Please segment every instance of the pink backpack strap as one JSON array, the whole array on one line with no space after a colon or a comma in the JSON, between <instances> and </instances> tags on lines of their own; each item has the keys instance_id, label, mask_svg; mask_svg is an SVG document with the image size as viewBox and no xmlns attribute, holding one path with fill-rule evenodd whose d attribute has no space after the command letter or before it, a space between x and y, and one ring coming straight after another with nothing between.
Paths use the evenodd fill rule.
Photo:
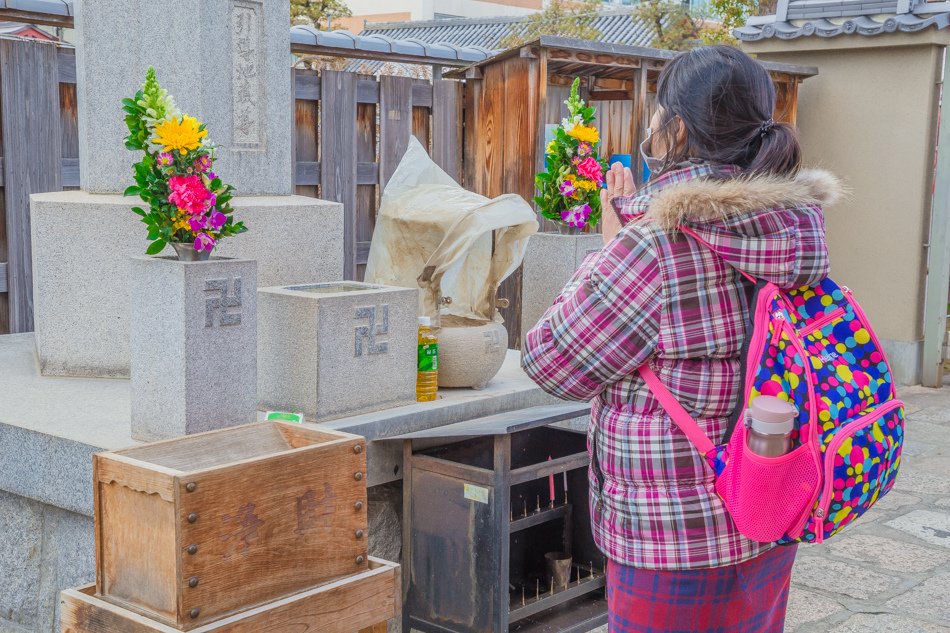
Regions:
<instances>
[{"instance_id":1,"label":"pink backpack strap","mask_svg":"<svg viewBox=\"0 0 950 633\"><path fill-rule=\"evenodd\" d=\"M706 455L715 448L713 443L690 416L673 395L660 380L649 364L645 363L637 369L644 379L653 395L657 398L665 410L670 416L673 421L702 454Z\"/></svg>"}]
</instances>

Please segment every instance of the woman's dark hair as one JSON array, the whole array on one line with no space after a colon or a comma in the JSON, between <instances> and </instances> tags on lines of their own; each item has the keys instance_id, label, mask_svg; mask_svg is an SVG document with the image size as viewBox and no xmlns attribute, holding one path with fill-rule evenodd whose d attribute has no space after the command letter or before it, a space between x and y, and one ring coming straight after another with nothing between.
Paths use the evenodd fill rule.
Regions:
<instances>
[{"instance_id":1,"label":"woman's dark hair","mask_svg":"<svg viewBox=\"0 0 950 633\"><path fill-rule=\"evenodd\" d=\"M677 126L669 125L677 115L684 123L687 131L687 145L670 157L667 164L677 163L689 158L704 160L714 164L739 166L747 173L763 173L786 176L796 174L801 164L801 151L795 129L790 124L771 121L776 102L776 90L770 75L762 65L736 48L720 45L697 48L677 56L661 71L657 86L657 104L663 108L663 124L658 132L671 137ZM668 137L667 147L674 147L673 139Z\"/></svg>"}]
</instances>

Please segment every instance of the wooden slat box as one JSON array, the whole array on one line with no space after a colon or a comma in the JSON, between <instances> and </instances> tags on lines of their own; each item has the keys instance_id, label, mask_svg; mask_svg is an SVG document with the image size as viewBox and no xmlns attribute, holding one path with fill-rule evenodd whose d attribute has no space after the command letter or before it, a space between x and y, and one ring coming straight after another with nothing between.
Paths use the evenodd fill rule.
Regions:
<instances>
[{"instance_id":1,"label":"wooden slat box","mask_svg":"<svg viewBox=\"0 0 950 633\"><path fill-rule=\"evenodd\" d=\"M249 610L194 629L192 633L352 633L356 631L386 631L385 622L400 615L399 565L372 558L368 570ZM177 633L177 629L105 601L95 595L95 584L60 592L62 633Z\"/></svg>"},{"instance_id":2,"label":"wooden slat box","mask_svg":"<svg viewBox=\"0 0 950 633\"><path fill-rule=\"evenodd\" d=\"M365 465L365 439L359 436L282 423L261 423L210 432L94 455L97 592L105 600L185 631L280 597L291 595L326 581L365 570L368 564Z\"/></svg>"}]
</instances>

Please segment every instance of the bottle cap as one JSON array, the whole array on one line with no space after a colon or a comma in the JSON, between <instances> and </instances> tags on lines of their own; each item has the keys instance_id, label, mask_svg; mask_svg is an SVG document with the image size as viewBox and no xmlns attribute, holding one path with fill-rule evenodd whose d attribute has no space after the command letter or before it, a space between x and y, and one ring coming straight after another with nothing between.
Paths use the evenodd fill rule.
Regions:
<instances>
[{"instance_id":1,"label":"bottle cap","mask_svg":"<svg viewBox=\"0 0 950 633\"><path fill-rule=\"evenodd\" d=\"M419 317L418 318L418 322L420 326L431 326L431 317L427 316L421 316Z\"/></svg>"},{"instance_id":2,"label":"bottle cap","mask_svg":"<svg viewBox=\"0 0 950 633\"><path fill-rule=\"evenodd\" d=\"M794 422L799 410L793 404L772 396L760 395L753 400L748 410L750 419L750 425L755 431L765 434L788 434L794 429Z\"/></svg>"}]
</instances>

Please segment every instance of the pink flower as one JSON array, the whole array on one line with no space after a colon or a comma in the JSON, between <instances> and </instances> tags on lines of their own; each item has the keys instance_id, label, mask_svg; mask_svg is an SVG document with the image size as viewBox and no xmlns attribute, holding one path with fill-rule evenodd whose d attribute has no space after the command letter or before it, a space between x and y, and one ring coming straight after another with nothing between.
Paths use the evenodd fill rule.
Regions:
<instances>
[{"instance_id":1,"label":"pink flower","mask_svg":"<svg viewBox=\"0 0 950 633\"><path fill-rule=\"evenodd\" d=\"M169 152L163 152L158 155L156 160L158 167L168 167L174 164L174 155Z\"/></svg>"},{"instance_id":2,"label":"pink flower","mask_svg":"<svg viewBox=\"0 0 950 633\"><path fill-rule=\"evenodd\" d=\"M174 176L169 179L169 186L172 192L169 196L169 201L187 213L193 215L202 213L208 209L208 202L212 194L204 186L199 175L190 176Z\"/></svg>"},{"instance_id":3,"label":"pink flower","mask_svg":"<svg viewBox=\"0 0 950 633\"><path fill-rule=\"evenodd\" d=\"M577 165L578 173L588 179L593 181L598 184L603 183L603 173L602 168L597 159L592 156L589 156Z\"/></svg>"},{"instance_id":4,"label":"pink flower","mask_svg":"<svg viewBox=\"0 0 950 633\"><path fill-rule=\"evenodd\" d=\"M194 250L198 251L205 250L210 252L214 249L216 242L211 236L205 233L199 233L196 237L194 243Z\"/></svg>"},{"instance_id":5,"label":"pink flower","mask_svg":"<svg viewBox=\"0 0 950 633\"><path fill-rule=\"evenodd\" d=\"M566 210L562 211L561 216L562 220L569 226L577 228L581 228L585 226L588 219L592 211L591 207L587 204L582 204Z\"/></svg>"},{"instance_id":6,"label":"pink flower","mask_svg":"<svg viewBox=\"0 0 950 633\"><path fill-rule=\"evenodd\" d=\"M581 156L587 156L591 154L593 150L592 145L588 142L580 142L578 146L578 154Z\"/></svg>"}]
</instances>

